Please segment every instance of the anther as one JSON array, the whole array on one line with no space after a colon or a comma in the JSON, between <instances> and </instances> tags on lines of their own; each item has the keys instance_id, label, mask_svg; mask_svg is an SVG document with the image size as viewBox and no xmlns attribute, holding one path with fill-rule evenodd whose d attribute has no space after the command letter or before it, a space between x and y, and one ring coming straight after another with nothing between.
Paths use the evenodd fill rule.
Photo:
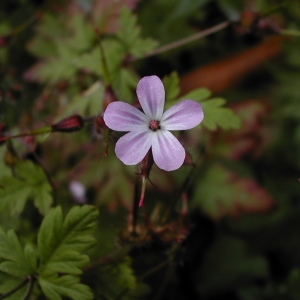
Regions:
<instances>
[{"instance_id":1,"label":"anther","mask_svg":"<svg viewBox=\"0 0 300 300\"><path fill-rule=\"evenodd\" d=\"M149 123L149 129L152 129L150 130L155 131L161 128L160 126L160 122L157 120L151 120Z\"/></svg>"}]
</instances>

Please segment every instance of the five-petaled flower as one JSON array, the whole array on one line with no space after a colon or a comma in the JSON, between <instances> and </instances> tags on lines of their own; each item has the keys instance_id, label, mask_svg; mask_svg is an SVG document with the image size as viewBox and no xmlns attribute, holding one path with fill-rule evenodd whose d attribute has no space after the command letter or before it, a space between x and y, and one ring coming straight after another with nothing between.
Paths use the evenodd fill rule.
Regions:
<instances>
[{"instance_id":1,"label":"five-petaled flower","mask_svg":"<svg viewBox=\"0 0 300 300\"><path fill-rule=\"evenodd\" d=\"M134 165L142 161L151 147L154 161L158 167L167 171L171 171L177 169L183 164L186 154L184 148L174 135L168 130L185 130L190 129L198 125L202 121L204 116L202 106L194 100L184 100L176 104L164 112L165 96L165 90L162 81L156 76L148 76L141 79L137 86L137 96L143 110L143 112L128 103L118 101L110 103L104 113L104 120L107 126L113 130L128 132L117 141L115 149L117 157L125 164L130 165Z\"/></svg>"}]
</instances>

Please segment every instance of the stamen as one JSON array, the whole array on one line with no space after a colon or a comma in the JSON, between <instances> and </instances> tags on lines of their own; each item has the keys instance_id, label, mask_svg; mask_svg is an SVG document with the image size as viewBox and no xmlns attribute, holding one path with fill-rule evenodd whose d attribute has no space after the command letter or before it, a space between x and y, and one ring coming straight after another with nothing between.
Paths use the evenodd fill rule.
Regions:
<instances>
[{"instance_id":1,"label":"stamen","mask_svg":"<svg viewBox=\"0 0 300 300\"><path fill-rule=\"evenodd\" d=\"M157 120L151 120L149 123L149 129L152 129L150 130L155 131L161 128L160 126L160 122Z\"/></svg>"}]
</instances>

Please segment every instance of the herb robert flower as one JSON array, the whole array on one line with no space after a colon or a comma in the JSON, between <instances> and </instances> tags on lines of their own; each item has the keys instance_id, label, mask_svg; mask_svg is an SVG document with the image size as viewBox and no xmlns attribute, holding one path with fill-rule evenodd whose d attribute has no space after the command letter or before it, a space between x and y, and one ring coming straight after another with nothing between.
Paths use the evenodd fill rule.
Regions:
<instances>
[{"instance_id":1,"label":"herb robert flower","mask_svg":"<svg viewBox=\"0 0 300 300\"><path fill-rule=\"evenodd\" d=\"M164 112L165 96L165 90L162 81L156 76L148 76L142 78L137 85L137 96L143 110L142 112L133 106L127 103L119 101L110 103L104 113L104 120L107 126L113 130L128 132L117 141L115 151L118 158L126 165L134 165L142 161L151 148L154 161L159 168L168 171L176 170L182 166L186 154L184 148L178 140L169 130L185 130L190 129L200 124L204 116L202 106L194 100L184 100L176 104Z\"/></svg>"}]
</instances>

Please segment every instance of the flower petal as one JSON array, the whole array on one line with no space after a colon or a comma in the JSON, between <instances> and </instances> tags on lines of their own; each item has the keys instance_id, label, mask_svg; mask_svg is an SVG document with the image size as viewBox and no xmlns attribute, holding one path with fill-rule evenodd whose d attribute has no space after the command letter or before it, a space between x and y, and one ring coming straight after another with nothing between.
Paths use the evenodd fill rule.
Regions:
<instances>
[{"instance_id":1,"label":"flower petal","mask_svg":"<svg viewBox=\"0 0 300 300\"><path fill-rule=\"evenodd\" d=\"M115 150L117 156L124 164L129 165L134 165L142 161L146 155L151 146L152 137L153 133L147 129L147 131L130 132L126 134L117 141Z\"/></svg>"},{"instance_id":2,"label":"flower petal","mask_svg":"<svg viewBox=\"0 0 300 300\"><path fill-rule=\"evenodd\" d=\"M162 81L156 76L148 76L142 78L139 82L137 86L137 95L140 103L145 114L151 118L151 120L160 120L162 116L164 107L165 99L165 90Z\"/></svg>"},{"instance_id":3,"label":"flower petal","mask_svg":"<svg viewBox=\"0 0 300 300\"><path fill-rule=\"evenodd\" d=\"M152 146L152 150L154 161L158 167L164 170L169 171L175 170L179 168L183 164L185 157L185 150L181 144L173 134L168 131L164 130L161 130L154 132L158 134L153 134Z\"/></svg>"},{"instance_id":4,"label":"flower petal","mask_svg":"<svg viewBox=\"0 0 300 300\"><path fill-rule=\"evenodd\" d=\"M103 117L105 122L108 127L114 130L119 131L130 131L137 130L143 128L148 128L149 119L146 115L133 106L127 103L119 101L117 101L109 104L104 113Z\"/></svg>"},{"instance_id":5,"label":"flower petal","mask_svg":"<svg viewBox=\"0 0 300 300\"><path fill-rule=\"evenodd\" d=\"M164 113L160 123L162 129L171 130L185 130L190 129L200 124L204 117L203 109L201 105L195 101L191 100L183 100L170 108Z\"/></svg>"}]
</instances>

